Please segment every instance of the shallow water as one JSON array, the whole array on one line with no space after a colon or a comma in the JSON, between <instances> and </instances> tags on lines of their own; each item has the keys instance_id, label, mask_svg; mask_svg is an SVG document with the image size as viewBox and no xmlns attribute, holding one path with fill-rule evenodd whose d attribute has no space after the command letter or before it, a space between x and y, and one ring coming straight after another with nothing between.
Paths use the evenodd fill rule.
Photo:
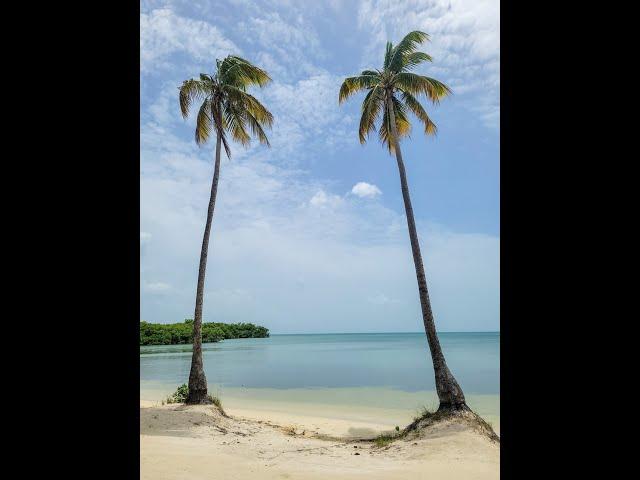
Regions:
<instances>
[{"instance_id":1,"label":"shallow water","mask_svg":"<svg viewBox=\"0 0 640 480\"><path fill-rule=\"evenodd\" d=\"M203 358L210 391L221 397L229 408L265 408L307 411L311 406L315 410L329 410L348 416L350 411L365 408L371 411L395 411L400 419L409 418L422 406L437 406L432 366L425 335L421 333L386 333L382 334L344 334L276 335L263 339L238 339L203 345ZM500 333L440 333L439 338L449 366L461 385L471 407L493 422L499 421ZM159 400L165 398L179 385L188 381L192 347L186 345L140 347L140 376L141 400Z\"/></svg>"}]
</instances>

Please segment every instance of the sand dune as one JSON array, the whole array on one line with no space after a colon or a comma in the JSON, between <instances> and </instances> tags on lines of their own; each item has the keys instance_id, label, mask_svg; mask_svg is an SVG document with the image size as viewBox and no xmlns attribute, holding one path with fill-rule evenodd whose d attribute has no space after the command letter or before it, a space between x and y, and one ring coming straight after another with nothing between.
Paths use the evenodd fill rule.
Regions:
<instances>
[{"instance_id":1,"label":"sand dune","mask_svg":"<svg viewBox=\"0 0 640 480\"><path fill-rule=\"evenodd\" d=\"M225 479L237 480L252 479L295 479L306 480L330 478L335 479L436 479L440 480L499 479L499 445L465 425L447 421L435 425L415 438L399 439L385 446L377 446L372 442L359 439L377 434L382 424L345 425L345 420L296 416L288 419L281 412L276 419L251 419L252 412L246 411L244 418L237 416L224 417L212 406L157 405L150 402L141 403L141 478L159 480L179 479L184 480ZM349 436L331 436L332 432L343 433L350 432Z\"/></svg>"}]
</instances>

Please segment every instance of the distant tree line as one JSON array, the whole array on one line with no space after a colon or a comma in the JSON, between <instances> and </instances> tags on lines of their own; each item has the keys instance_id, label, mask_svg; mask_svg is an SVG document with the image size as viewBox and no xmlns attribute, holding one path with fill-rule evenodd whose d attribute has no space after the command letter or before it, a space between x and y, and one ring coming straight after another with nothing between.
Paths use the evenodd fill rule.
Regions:
<instances>
[{"instance_id":1,"label":"distant tree line","mask_svg":"<svg viewBox=\"0 0 640 480\"><path fill-rule=\"evenodd\" d=\"M193 343L193 319L186 319L183 323L165 324L156 324L140 321L140 345L156 345L189 344ZM234 323L230 324L214 322L202 323L202 343L208 343L217 342L224 339L245 338L262 338L269 337L269 330L265 327L256 325L249 323Z\"/></svg>"}]
</instances>

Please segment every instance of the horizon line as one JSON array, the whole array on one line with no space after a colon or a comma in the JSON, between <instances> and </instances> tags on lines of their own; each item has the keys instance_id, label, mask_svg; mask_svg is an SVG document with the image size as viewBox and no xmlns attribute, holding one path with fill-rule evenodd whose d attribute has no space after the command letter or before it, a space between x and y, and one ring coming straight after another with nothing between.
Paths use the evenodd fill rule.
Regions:
<instances>
[{"instance_id":1,"label":"horizon line","mask_svg":"<svg viewBox=\"0 0 640 480\"><path fill-rule=\"evenodd\" d=\"M402 333L411 334L425 334L425 331L385 331L383 332L313 332L291 333L274 333L270 332L271 335L343 335L351 334L355 335L360 334L404 334ZM471 331L437 331L436 334L447 333L500 333L500 330L475 330Z\"/></svg>"}]
</instances>

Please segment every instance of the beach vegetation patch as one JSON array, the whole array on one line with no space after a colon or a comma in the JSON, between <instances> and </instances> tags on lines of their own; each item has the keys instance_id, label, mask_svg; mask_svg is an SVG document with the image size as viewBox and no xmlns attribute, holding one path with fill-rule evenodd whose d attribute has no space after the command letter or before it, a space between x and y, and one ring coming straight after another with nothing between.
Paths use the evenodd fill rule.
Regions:
<instances>
[{"instance_id":1,"label":"beach vegetation patch","mask_svg":"<svg viewBox=\"0 0 640 480\"><path fill-rule=\"evenodd\" d=\"M186 403L187 399L188 399L189 389L187 384L182 384L184 385L179 386L176 391L165 400L164 399L163 404L171 404ZM221 413L226 416L220 398L217 396L208 394L206 403L216 406Z\"/></svg>"}]
</instances>

